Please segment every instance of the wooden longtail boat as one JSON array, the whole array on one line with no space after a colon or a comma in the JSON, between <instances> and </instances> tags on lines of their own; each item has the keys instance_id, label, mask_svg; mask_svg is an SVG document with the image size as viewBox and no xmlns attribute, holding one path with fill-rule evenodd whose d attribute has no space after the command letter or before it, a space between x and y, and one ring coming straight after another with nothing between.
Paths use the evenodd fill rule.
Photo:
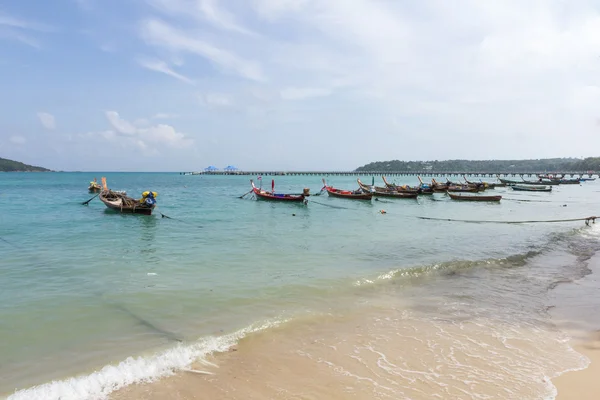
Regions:
<instances>
[{"instance_id":1,"label":"wooden longtail boat","mask_svg":"<svg viewBox=\"0 0 600 400\"><path fill-rule=\"evenodd\" d=\"M391 183L389 183L385 177L386 176L382 176L383 181L386 186L386 188L382 188L383 190L387 189L403 193L407 193L428 194L432 194L432 190L431 193L425 193L423 192L423 188L419 186L413 187L415 186L403 185L398 185Z\"/></svg>"},{"instance_id":2,"label":"wooden longtail boat","mask_svg":"<svg viewBox=\"0 0 600 400\"><path fill-rule=\"evenodd\" d=\"M580 179L579 178L575 178L573 179L560 179L559 183L562 185L567 184L578 184L580 183Z\"/></svg>"},{"instance_id":3,"label":"wooden longtail boat","mask_svg":"<svg viewBox=\"0 0 600 400\"><path fill-rule=\"evenodd\" d=\"M550 186L559 185L561 182L558 180L543 180L541 179L537 181L528 181L524 180L523 182L520 182L520 184L533 185Z\"/></svg>"},{"instance_id":4,"label":"wooden longtail boat","mask_svg":"<svg viewBox=\"0 0 600 400\"><path fill-rule=\"evenodd\" d=\"M449 193L448 194L452 200L470 201L493 202L498 202L503 198L500 195L494 196L468 195L460 195Z\"/></svg>"},{"instance_id":5,"label":"wooden longtail boat","mask_svg":"<svg viewBox=\"0 0 600 400\"><path fill-rule=\"evenodd\" d=\"M88 190L91 193L97 193L101 191L102 189L102 187L98 184L94 184L90 183L90 187L89 185Z\"/></svg>"},{"instance_id":6,"label":"wooden longtail boat","mask_svg":"<svg viewBox=\"0 0 600 400\"><path fill-rule=\"evenodd\" d=\"M309 197L309 189L305 188L302 194L283 194L274 192L273 190L269 192L256 187L252 179L250 181L254 194L256 195L257 199L274 201L291 202L303 202L308 195ZM274 190L274 183L272 187Z\"/></svg>"},{"instance_id":7,"label":"wooden longtail boat","mask_svg":"<svg viewBox=\"0 0 600 400\"><path fill-rule=\"evenodd\" d=\"M488 182L481 182L479 183L483 184L486 189L494 189L497 187L506 187L506 183ZM472 182L467 180L465 175L463 177L468 184L472 185L476 185L478 183L476 182Z\"/></svg>"},{"instance_id":8,"label":"wooden longtail boat","mask_svg":"<svg viewBox=\"0 0 600 400\"><path fill-rule=\"evenodd\" d=\"M371 200L373 195L370 193L365 193L361 190L352 191L337 189L327 185L325 179L323 179L324 186L329 196L349 199L362 200Z\"/></svg>"},{"instance_id":9,"label":"wooden longtail boat","mask_svg":"<svg viewBox=\"0 0 600 400\"><path fill-rule=\"evenodd\" d=\"M594 181L597 179L595 178L582 178L584 177L578 179L581 181Z\"/></svg>"},{"instance_id":10,"label":"wooden longtail boat","mask_svg":"<svg viewBox=\"0 0 600 400\"><path fill-rule=\"evenodd\" d=\"M472 192L470 193L482 191L485 189L478 187L466 185L449 185L446 190L449 192Z\"/></svg>"},{"instance_id":11,"label":"wooden longtail boat","mask_svg":"<svg viewBox=\"0 0 600 400\"><path fill-rule=\"evenodd\" d=\"M551 192L552 190L552 186L545 186L535 185L531 186L527 185L514 185L510 187L516 191L521 191L542 192Z\"/></svg>"},{"instance_id":12,"label":"wooden longtail boat","mask_svg":"<svg viewBox=\"0 0 600 400\"><path fill-rule=\"evenodd\" d=\"M156 199L157 193L148 191L142 194L142 199L138 200L130 197L120 192L109 190L106 184L106 178L102 177L103 189L99 195L99 199L105 204L107 208L124 213L131 213L136 214L151 215L156 205Z\"/></svg>"},{"instance_id":13,"label":"wooden longtail boat","mask_svg":"<svg viewBox=\"0 0 600 400\"><path fill-rule=\"evenodd\" d=\"M554 185L559 185L561 181L555 180L543 180L541 179L537 181L528 181L524 180L520 181L506 180L507 179L498 178L502 183L506 183L508 185L522 184L529 185L541 185L545 186Z\"/></svg>"},{"instance_id":14,"label":"wooden longtail boat","mask_svg":"<svg viewBox=\"0 0 600 400\"><path fill-rule=\"evenodd\" d=\"M378 187L371 185L366 185L361 182L360 179L356 179L361 189L365 193L370 193L376 197L388 197L392 198L413 199L417 198L418 194L417 192L403 192L395 191L390 189Z\"/></svg>"},{"instance_id":15,"label":"wooden longtail boat","mask_svg":"<svg viewBox=\"0 0 600 400\"><path fill-rule=\"evenodd\" d=\"M507 185L518 184L522 184L525 182L523 181L516 181L507 179L503 179L499 177L498 176L498 180L502 183L506 184Z\"/></svg>"}]
</instances>

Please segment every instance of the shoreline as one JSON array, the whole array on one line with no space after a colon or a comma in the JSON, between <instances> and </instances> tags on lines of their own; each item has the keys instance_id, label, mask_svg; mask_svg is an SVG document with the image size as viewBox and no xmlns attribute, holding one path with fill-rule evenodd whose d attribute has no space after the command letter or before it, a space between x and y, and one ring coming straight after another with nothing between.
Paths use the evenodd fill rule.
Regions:
<instances>
[{"instance_id":1,"label":"shoreline","mask_svg":"<svg viewBox=\"0 0 600 400\"><path fill-rule=\"evenodd\" d=\"M580 370L567 372L557 377L552 379L552 381L557 390L557 394L554 400L596 400L600 391L600 382L597 377L600 376L600 330L589 335L588 340L574 339L570 340L571 347L577 352L581 354L590 360L590 364L585 368Z\"/></svg>"},{"instance_id":2,"label":"shoreline","mask_svg":"<svg viewBox=\"0 0 600 400\"><path fill-rule=\"evenodd\" d=\"M556 400L596 400L600 391L600 350L600 299L597 293L600 289L600 258L597 254L587 261L590 273L578 280L554 288L558 296L566 301L561 304L557 304L555 309L551 311L552 318L559 328L564 331L570 336L569 343L573 350L586 357L589 361L589 365L583 369L572 371L568 371L551 380L557 391Z\"/></svg>"}]
</instances>

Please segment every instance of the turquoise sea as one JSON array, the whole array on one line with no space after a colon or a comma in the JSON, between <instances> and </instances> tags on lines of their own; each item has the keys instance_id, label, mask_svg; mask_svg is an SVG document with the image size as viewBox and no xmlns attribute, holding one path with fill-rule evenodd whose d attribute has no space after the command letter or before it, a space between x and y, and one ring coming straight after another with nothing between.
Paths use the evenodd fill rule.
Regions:
<instances>
[{"instance_id":1,"label":"turquoise sea","mask_svg":"<svg viewBox=\"0 0 600 400\"><path fill-rule=\"evenodd\" d=\"M13 399L74 399L103 398L124 385L168 375L210 352L227 348L245 334L319 312L349 296L362 296L378 285L427 274L440 277L467 268L480 279L488 279L478 273L480 265L512 265L511 278L523 283L512 289L497 276L470 293L489 312L513 318L511 313L500 313L499 305L489 301L490 290L525 301L521 295L535 293L543 281L544 288L528 307L515 305L515 316L525 309L533 315L544 307L544 299L554 283L583 276L587 270L578 264L590 258L600 247L597 224L587 228L583 222L516 224L460 222L418 219L422 216L445 219L501 221L569 219L600 215L600 185L596 182L559 186L551 193L512 192L509 187L488 191L505 197L499 204L456 202L441 193L412 200L351 201L322 195L310 197L307 205L274 203L239 197L250 190L249 176L180 175L175 173L1 173L0 178L0 395ZM110 211L96 198L86 206L80 204L94 195L87 192L88 181L105 176L110 187L138 198L145 190L158 191L158 207L153 216L123 215ZM276 191L299 193L307 186L314 195L322 188L321 176L264 176L264 185L270 187L274 178ZM335 187L356 189L356 176L330 176L327 181ZM439 296L450 284L440 278L423 298ZM545 269L539 257L551 257L565 261ZM416 177L398 177L396 183L418 184ZM362 176L363 182L371 183L371 176ZM383 186L380 177L375 177L376 184ZM418 291L419 281L411 282Z\"/></svg>"}]
</instances>

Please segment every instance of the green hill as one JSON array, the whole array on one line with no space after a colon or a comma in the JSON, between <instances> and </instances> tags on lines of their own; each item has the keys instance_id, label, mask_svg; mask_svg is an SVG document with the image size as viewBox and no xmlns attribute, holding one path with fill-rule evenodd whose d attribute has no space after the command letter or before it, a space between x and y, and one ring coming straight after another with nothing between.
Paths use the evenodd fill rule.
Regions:
<instances>
[{"instance_id":1,"label":"green hill","mask_svg":"<svg viewBox=\"0 0 600 400\"><path fill-rule=\"evenodd\" d=\"M7 159L0 158L0 172L49 172L50 170L45 168L34 166L29 165L19 162Z\"/></svg>"},{"instance_id":2,"label":"green hill","mask_svg":"<svg viewBox=\"0 0 600 400\"><path fill-rule=\"evenodd\" d=\"M398 160L375 162L367 164L356 169L357 172L366 171L388 172L401 171L429 171L442 172L446 171L453 172L542 172L577 172L596 171L600 172L600 157L592 157L584 159L568 158L538 159L532 160L471 160L419 161L402 161Z\"/></svg>"}]
</instances>

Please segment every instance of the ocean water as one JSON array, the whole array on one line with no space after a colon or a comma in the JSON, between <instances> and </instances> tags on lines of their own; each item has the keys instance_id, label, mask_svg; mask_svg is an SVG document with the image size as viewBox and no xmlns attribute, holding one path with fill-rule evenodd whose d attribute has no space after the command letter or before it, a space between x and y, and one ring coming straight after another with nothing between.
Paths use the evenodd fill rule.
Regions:
<instances>
[{"instance_id":1,"label":"ocean water","mask_svg":"<svg viewBox=\"0 0 600 400\"><path fill-rule=\"evenodd\" d=\"M596 226L586 227L583 222L516 224L468 223L417 218L502 221L571 219L600 214L600 186L593 182L555 187L552 193L513 192L508 187L488 191L505 196L500 204L455 202L442 193L413 200L355 201L318 196L310 197L308 205L274 203L239 197L250 190L249 176L186 176L170 173L13 173L0 176L0 394L12 399L73 399L102 398L127 385L167 376L216 351L223 351L254 332L267 332L336 310L346 315L366 303L385 304L404 299L394 312L412 312L409 322L424 337L439 330L439 324L445 317L457 322L467 314L504 326L514 339L524 326L551 339L536 351L508 361L507 366L539 355L541 364L550 364L542 355L565 339L548 327L548 294L557 283L573 280L588 273L586 262L600 247ZM108 210L95 198L87 207L80 204L93 196L86 191L89 180L106 176L110 187L137 197L146 189L158 192L158 208L153 216L123 215ZM519 386L527 387L527 380L585 366L585 360L576 357L564 346L551 358L565 361L549 373L525 363ZM316 195L323 184L317 176L275 176L276 190L299 193L306 186ZM355 177L328 177L333 186L351 189L357 188ZM520 398L542 398L549 393L545 386ZM375 328L383 321L398 321L388 314L368 323ZM417 184L415 177L401 177L396 183ZM272 177L264 177L265 185L270 187Z\"/></svg>"}]
</instances>

